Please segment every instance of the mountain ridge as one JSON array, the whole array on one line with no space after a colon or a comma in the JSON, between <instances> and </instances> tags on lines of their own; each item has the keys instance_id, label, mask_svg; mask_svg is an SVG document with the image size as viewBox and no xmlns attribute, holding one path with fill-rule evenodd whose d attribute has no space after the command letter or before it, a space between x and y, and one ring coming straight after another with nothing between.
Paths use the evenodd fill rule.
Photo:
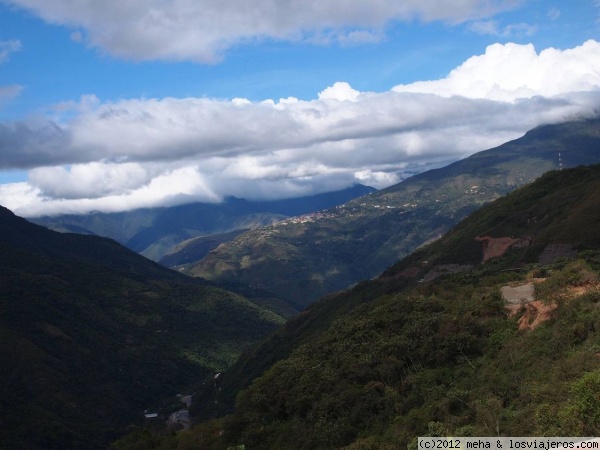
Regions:
<instances>
[{"instance_id":1,"label":"mountain ridge","mask_svg":"<svg viewBox=\"0 0 600 450\"><path fill-rule=\"evenodd\" d=\"M111 213L96 213L35 218L30 220L36 223L58 231L83 232L112 238L144 256L157 261L168 254L180 243L194 237L226 233L272 223L289 217L308 213L336 205L358 196L373 192L374 188L357 184L343 190L283 200L263 201L251 201L232 196L226 197L223 203L191 203L169 207L151 208L144 208L127 212ZM172 265L182 264L179 260Z\"/></svg>"},{"instance_id":2,"label":"mountain ridge","mask_svg":"<svg viewBox=\"0 0 600 450\"><path fill-rule=\"evenodd\" d=\"M318 216L314 215L305 221L287 221L247 232L214 250L195 265L191 264L184 271L190 275L223 282L236 280L270 290L281 299L304 307L319 297L375 276L419 246L444 234L448 229L477 208L540 176L545 172L559 167L559 151L564 167L600 162L600 119L587 119L562 124L542 126L528 132L523 137L506 143L498 147L477 153L447 166L418 174L395 185L329 210Z\"/></svg>"}]
</instances>

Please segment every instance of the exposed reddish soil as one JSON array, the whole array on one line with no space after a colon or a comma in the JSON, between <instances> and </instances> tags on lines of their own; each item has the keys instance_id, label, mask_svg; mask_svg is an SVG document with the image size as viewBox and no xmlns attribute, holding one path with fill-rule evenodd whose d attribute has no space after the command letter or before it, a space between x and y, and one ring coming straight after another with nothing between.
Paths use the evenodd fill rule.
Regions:
<instances>
[{"instance_id":1,"label":"exposed reddish soil","mask_svg":"<svg viewBox=\"0 0 600 450\"><path fill-rule=\"evenodd\" d=\"M548 321L552 316L552 314L558 306L556 303L550 303L548 304L538 300L536 300L523 305L525 311L518 322L519 330L532 330L538 327L542 323ZM510 305L514 307L518 305ZM516 312L521 309L519 307Z\"/></svg>"},{"instance_id":2,"label":"exposed reddish soil","mask_svg":"<svg viewBox=\"0 0 600 450\"><path fill-rule=\"evenodd\" d=\"M530 245L531 238L521 238L505 237L495 238L488 236L477 236L475 240L482 242L483 262L495 257L500 257L511 247L525 247Z\"/></svg>"},{"instance_id":3,"label":"exposed reddish soil","mask_svg":"<svg viewBox=\"0 0 600 450\"><path fill-rule=\"evenodd\" d=\"M519 330L533 330L541 324L549 320L558 306L556 302L550 303L546 303L542 301L532 299L533 293L533 283L528 283L523 285L511 287L506 285L501 289L504 300L507 302L505 306L508 311L510 317L516 317L521 311L523 314L518 321ZM578 297L591 291L600 289L600 284L595 280L588 283L584 286L577 286L568 288L564 290L564 295L568 298ZM534 279L533 282L538 282L543 281L543 279ZM531 297L527 295L531 290Z\"/></svg>"}]
</instances>

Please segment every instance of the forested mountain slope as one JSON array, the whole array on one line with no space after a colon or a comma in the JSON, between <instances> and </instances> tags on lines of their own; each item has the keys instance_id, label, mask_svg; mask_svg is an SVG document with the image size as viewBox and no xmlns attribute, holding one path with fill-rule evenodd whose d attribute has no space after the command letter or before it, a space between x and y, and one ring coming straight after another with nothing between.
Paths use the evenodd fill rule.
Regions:
<instances>
[{"instance_id":1,"label":"forested mountain slope","mask_svg":"<svg viewBox=\"0 0 600 450\"><path fill-rule=\"evenodd\" d=\"M4 207L0 210L0 449L84 449L105 448L131 424L141 424L144 409L157 405L163 399L201 382L204 378L228 367L245 347L260 340L282 322L281 318L256 306L241 296L203 284L158 265L106 238L53 232L16 216Z\"/></svg>"}]
</instances>

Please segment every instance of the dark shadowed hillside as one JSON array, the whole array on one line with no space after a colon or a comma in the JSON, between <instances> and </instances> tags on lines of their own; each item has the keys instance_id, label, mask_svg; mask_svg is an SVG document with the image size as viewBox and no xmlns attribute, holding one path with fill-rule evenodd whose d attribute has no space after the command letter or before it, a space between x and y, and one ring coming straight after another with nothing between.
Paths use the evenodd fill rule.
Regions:
<instances>
[{"instance_id":1,"label":"dark shadowed hillside","mask_svg":"<svg viewBox=\"0 0 600 450\"><path fill-rule=\"evenodd\" d=\"M281 318L256 306L241 296L194 281L144 258L109 239L81 235L56 233L17 217L5 208L0 208L0 387L0 447L10 449L82 449L105 448L131 424L141 424L144 410L156 406L165 398L187 389L230 365L244 348L262 338L282 322Z\"/></svg>"}]
</instances>

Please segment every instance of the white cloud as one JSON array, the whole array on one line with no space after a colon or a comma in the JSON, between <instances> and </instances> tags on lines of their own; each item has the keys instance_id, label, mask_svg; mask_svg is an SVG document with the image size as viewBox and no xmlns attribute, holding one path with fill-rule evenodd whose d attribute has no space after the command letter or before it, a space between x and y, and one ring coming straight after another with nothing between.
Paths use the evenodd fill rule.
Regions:
<instances>
[{"instance_id":1,"label":"white cloud","mask_svg":"<svg viewBox=\"0 0 600 450\"><path fill-rule=\"evenodd\" d=\"M360 95L360 91L355 90L346 82L337 82L332 86L327 88L318 94L318 98L321 100L325 100L330 99L342 101L348 100L351 101L356 101L357 97Z\"/></svg>"},{"instance_id":2,"label":"white cloud","mask_svg":"<svg viewBox=\"0 0 600 450\"><path fill-rule=\"evenodd\" d=\"M25 182L0 184L0 204L5 207L14 211L38 211L43 200L39 193L39 189Z\"/></svg>"},{"instance_id":3,"label":"white cloud","mask_svg":"<svg viewBox=\"0 0 600 450\"><path fill-rule=\"evenodd\" d=\"M600 43L591 40L578 47L562 51L552 48L547 49L537 54L533 45L495 44L488 47L484 55L474 56L452 71L445 79L395 86L395 92L431 93L445 97L457 95L473 98L480 98L503 101L514 101L520 98L529 98L539 95L549 97L560 95L570 92L594 90L600 86Z\"/></svg>"},{"instance_id":4,"label":"white cloud","mask_svg":"<svg viewBox=\"0 0 600 450\"><path fill-rule=\"evenodd\" d=\"M443 21L454 24L488 17L501 11L513 8L522 0L382 0L375 2L360 0L345 0L342 8L336 0L276 0L255 0L251 2L240 0L107 0L100 1L59 0L3 0L4 2L28 9L49 22L67 26L74 30L73 38L100 48L115 56L139 60L155 59L178 60L192 60L200 62L215 62L233 45L267 39L301 41L319 43L338 42L344 44L374 41L381 38L384 26L389 22L402 20Z\"/></svg>"},{"instance_id":5,"label":"white cloud","mask_svg":"<svg viewBox=\"0 0 600 450\"><path fill-rule=\"evenodd\" d=\"M400 181L400 176L396 173L392 173L377 171L373 171L369 169L366 169L355 172L354 175L362 184L374 187L379 189L384 188L397 183Z\"/></svg>"},{"instance_id":6,"label":"white cloud","mask_svg":"<svg viewBox=\"0 0 600 450\"><path fill-rule=\"evenodd\" d=\"M60 213L79 213L93 211L115 212L144 207L152 207L179 204L197 200L209 202L215 202L220 200L214 193L207 188L200 174L192 167L183 167L160 174L153 178L147 183L134 190L127 190L100 197L93 195L91 197L71 198L60 197L54 198L47 196L40 187L25 182L0 185L0 204L25 216L35 216ZM53 169L41 169L36 176L41 177L45 175L51 177ZM77 169L83 171L87 168L83 166Z\"/></svg>"},{"instance_id":7,"label":"white cloud","mask_svg":"<svg viewBox=\"0 0 600 450\"><path fill-rule=\"evenodd\" d=\"M160 171L135 163L124 163L120 164L97 162L74 165L68 169L62 166L42 167L31 170L28 175L29 183L39 188L41 194L51 198L73 199L86 198L94 199L119 194L127 194L148 184L154 176L160 175Z\"/></svg>"},{"instance_id":8,"label":"white cloud","mask_svg":"<svg viewBox=\"0 0 600 450\"><path fill-rule=\"evenodd\" d=\"M6 41L0 41L0 65L8 60L10 54L21 50L22 46L21 42L18 40L10 40Z\"/></svg>"},{"instance_id":9,"label":"white cloud","mask_svg":"<svg viewBox=\"0 0 600 450\"><path fill-rule=\"evenodd\" d=\"M570 50L547 49L538 54L532 46L511 44L490 46L483 55L472 57L443 79L398 86L384 93L359 92L343 81L324 89L315 100L292 98L254 102L239 97L230 101L201 98L132 99L105 103L93 96L84 97L79 104L66 103L57 106L55 119L0 124L0 169L30 169L28 182L1 186L0 202L25 217L51 213L99 210L112 211L197 200L217 201L227 194L250 198L283 198L343 188L359 181L383 187L410 173L459 158L515 138L539 124L556 122L595 111L600 103L600 43L591 41Z\"/></svg>"}]
</instances>

